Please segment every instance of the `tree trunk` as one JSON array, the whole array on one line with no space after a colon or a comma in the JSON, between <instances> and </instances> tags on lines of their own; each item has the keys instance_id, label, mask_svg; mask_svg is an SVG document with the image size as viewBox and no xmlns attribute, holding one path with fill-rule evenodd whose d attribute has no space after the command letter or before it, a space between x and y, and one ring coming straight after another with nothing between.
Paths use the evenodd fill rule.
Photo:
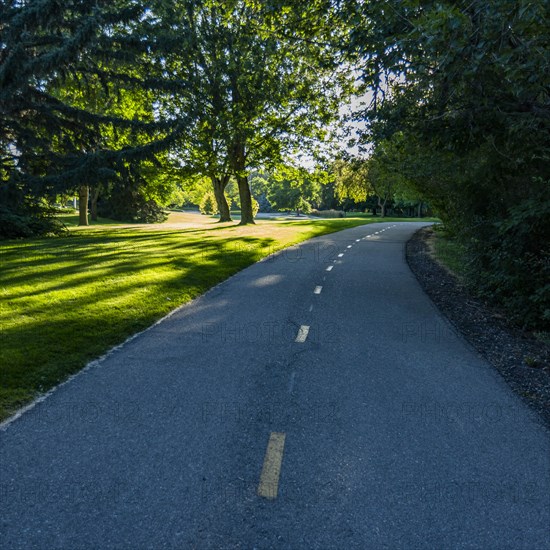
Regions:
<instances>
[{"instance_id":1,"label":"tree trunk","mask_svg":"<svg viewBox=\"0 0 550 550\"><path fill-rule=\"evenodd\" d=\"M421 218L422 216L422 202L419 202L418 207L418 217Z\"/></svg>"},{"instance_id":2,"label":"tree trunk","mask_svg":"<svg viewBox=\"0 0 550 550\"><path fill-rule=\"evenodd\" d=\"M88 215L89 186L86 185L82 185L79 189L79 226L89 226Z\"/></svg>"},{"instance_id":3,"label":"tree trunk","mask_svg":"<svg viewBox=\"0 0 550 550\"><path fill-rule=\"evenodd\" d=\"M220 216L219 222L225 222L232 221L230 213L230 210L224 191L229 181L229 175L225 175L221 177L211 176L211 180L213 185L215 198Z\"/></svg>"},{"instance_id":4,"label":"tree trunk","mask_svg":"<svg viewBox=\"0 0 550 550\"><path fill-rule=\"evenodd\" d=\"M240 199L241 211L241 221L239 225L253 224L255 223L253 214L252 205L252 199L248 179L246 175L238 175L237 178Z\"/></svg>"},{"instance_id":5,"label":"tree trunk","mask_svg":"<svg viewBox=\"0 0 550 550\"><path fill-rule=\"evenodd\" d=\"M97 203L100 191L100 190L99 186L96 186L93 190L92 196L91 197L90 212L91 216L90 216L92 221L97 221L98 217L97 208Z\"/></svg>"},{"instance_id":6,"label":"tree trunk","mask_svg":"<svg viewBox=\"0 0 550 550\"><path fill-rule=\"evenodd\" d=\"M386 214L386 201L382 202L379 198L379 206L381 210L381 218L384 218Z\"/></svg>"},{"instance_id":7,"label":"tree trunk","mask_svg":"<svg viewBox=\"0 0 550 550\"><path fill-rule=\"evenodd\" d=\"M239 225L254 224L254 219L252 205L252 198L248 178L246 174L246 166L245 147L243 143L237 142L233 148L232 155L232 165L236 179L238 184L241 210L241 220Z\"/></svg>"}]
</instances>

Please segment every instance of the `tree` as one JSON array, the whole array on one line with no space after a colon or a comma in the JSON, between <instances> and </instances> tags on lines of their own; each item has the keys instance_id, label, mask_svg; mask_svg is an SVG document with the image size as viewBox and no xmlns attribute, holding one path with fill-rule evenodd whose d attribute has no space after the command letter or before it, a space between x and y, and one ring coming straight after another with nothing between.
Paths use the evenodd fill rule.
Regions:
<instances>
[{"instance_id":1,"label":"tree","mask_svg":"<svg viewBox=\"0 0 550 550\"><path fill-rule=\"evenodd\" d=\"M383 141L378 144L367 164L367 176L371 187L378 200L378 206L381 210L381 217L385 217L387 204L392 200L400 188L402 190L407 188L407 171L404 152L403 151L403 134L397 133L392 136L392 139Z\"/></svg>"},{"instance_id":2,"label":"tree","mask_svg":"<svg viewBox=\"0 0 550 550\"><path fill-rule=\"evenodd\" d=\"M411 169L411 158L408 157L407 144L402 133L395 133L391 138L378 143L371 152L370 157L365 159L353 158L349 160L339 159L334 162L332 168L334 176L336 194L340 200L351 199L357 202L363 202L373 196L381 213L381 217L385 217L387 206L398 196L405 200L419 204L421 197L414 184L414 177L418 178L418 166L414 166L415 170Z\"/></svg>"},{"instance_id":3,"label":"tree","mask_svg":"<svg viewBox=\"0 0 550 550\"><path fill-rule=\"evenodd\" d=\"M201 202L199 207L201 214L208 215L213 215L217 213L216 199L212 191L208 191L204 196Z\"/></svg>"},{"instance_id":4,"label":"tree","mask_svg":"<svg viewBox=\"0 0 550 550\"><path fill-rule=\"evenodd\" d=\"M299 11L311 24L306 24L287 6L270 5L242 0L199 2L186 0L171 3L159 2L153 4L152 31L159 39L160 50L158 60L166 77L166 88L171 91L160 98L161 110L166 116L184 120L178 146L178 156L197 172L210 177L223 221L230 219L224 193L231 176L235 178L239 191L241 211L241 224L253 223L252 200L248 178L249 172L257 168L269 168L279 161L283 153L299 144L303 147L326 135L326 125L337 115L338 95L346 89L347 82L334 58L334 50L317 45L314 39L329 32L328 21L322 18L312 23L311 14L330 11L332 4L317 1ZM175 93L169 87L184 82ZM329 30L337 35L338 29L334 26Z\"/></svg>"},{"instance_id":5,"label":"tree","mask_svg":"<svg viewBox=\"0 0 550 550\"><path fill-rule=\"evenodd\" d=\"M313 204L320 202L321 185L322 175L308 172L304 167L280 166L277 171L272 174L268 184L267 196L271 204L279 210L295 210L298 217L301 212L307 213L310 212Z\"/></svg>"},{"instance_id":6,"label":"tree","mask_svg":"<svg viewBox=\"0 0 550 550\"><path fill-rule=\"evenodd\" d=\"M341 158L333 162L332 171L334 179L334 189L336 197L341 201L347 199L351 199L357 202L365 201L370 195L374 193L368 175L368 166L366 161L359 159L345 160Z\"/></svg>"},{"instance_id":7,"label":"tree","mask_svg":"<svg viewBox=\"0 0 550 550\"><path fill-rule=\"evenodd\" d=\"M145 216L132 212L132 208L142 209L144 204L148 201L150 210L155 199L150 196L146 199L145 194L150 194L154 183L159 186L158 198L166 196L171 190L166 190L167 178L159 176L160 166L159 157L163 158L162 169L167 175L171 172L170 162L165 151L144 159L120 160L111 166L112 170L111 177L100 180L77 183L80 198L79 205L79 225L88 225L88 199L90 199L91 220L97 219L97 201L103 193L103 210L109 211L115 218L126 221L130 219L142 220ZM84 109L106 120L113 119L118 121L137 120L154 125L153 107L154 99L151 92L138 87L120 89L118 82L102 81L97 74L87 74L77 73L67 75L61 86L57 83L50 84L47 89L51 96L74 108ZM92 127L73 128L71 134L74 145L79 147L80 153L93 152L103 150L117 150L146 143L150 138L148 132L139 129L138 125L126 123L115 126L99 119ZM143 193L136 189L131 189L137 181L144 185ZM115 203L111 208L106 208L105 202L113 199ZM120 193L112 187L117 181L121 185ZM141 176L137 173L141 170L147 172ZM112 182L108 186L107 179Z\"/></svg>"},{"instance_id":8,"label":"tree","mask_svg":"<svg viewBox=\"0 0 550 550\"><path fill-rule=\"evenodd\" d=\"M138 60L143 54L144 45L132 35L133 24L144 16L146 9L137 2L121 0L89 2L85 0L71 0L61 3L54 0L43 0L39 2L4 2L0 11L0 27L2 34L0 49L0 160L2 168L0 194L5 205L10 197L9 208L20 210L23 203L36 215L41 206L58 193L82 186L95 185L113 174L113 167L124 159L145 157L149 150L159 150L158 123L128 117L124 111L116 113L99 109L93 99L100 89L114 95L139 86ZM117 131L136 132L149 138L138 142L127 142L116 150L101 143L103 135ZM85 208L86 189L82 189L82 204ZM84 224L88 218L85 211L80 214ZM14 201L15 195L25 200Z\"/></svg>"},{"instance_id":9,"label":"tree","mask_svg":"<svg viewBox=\"0 0 550 550\"><path fill-rule=\"evenodd\" d=\"M544 213L545 207L526 215L534 203L545 205L550 195L547 165L550 155L550 145L547 138L550 107L548 84L546 5L541 1L473 1L427 3L389 2L357 2L346 6L349 22L368 19L369 25L354 24L348 47L361 63L362 79L373 100L365 111L356 114L367 122L362 141L381 144L400 132L404 137L406 165L417 170L408 179L432 204L469 252L470 277L480 291L499 298L502 304L515 304L509 310L511 315L527 318L533 327L533 310L542 325L547 324L550 307L550 291L533 291L532 280L542 281L547 274L548 236L536 219ZM502 233L507 220L520 214L537 232L529 245L517 229ZM530 258L529 262L518 263L517 257ZM518 303L524 312L517 315Z\"/></svg>"}]
</instances>

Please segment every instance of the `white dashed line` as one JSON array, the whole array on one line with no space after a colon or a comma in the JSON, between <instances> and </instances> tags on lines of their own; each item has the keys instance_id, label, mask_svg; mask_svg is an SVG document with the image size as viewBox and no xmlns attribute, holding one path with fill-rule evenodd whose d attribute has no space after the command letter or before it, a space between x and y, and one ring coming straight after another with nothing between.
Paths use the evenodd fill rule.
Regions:
<instances>
[{"instance_id":1,"label":"white dashed line","mask_svg":"<svg viewBox=\"0 0 550 550\"><path fill-rule=\"evenodd\" d=\"M312 312L313 308L313 304L311 304L309 308L309 312Z\"/></svg>"},{"instance_id":2,"label":"white dashed line","mask_svg":"<svg viewBox=\"0 0 550 550\"><path fill-rule=\"evenodd\" d=\"M328 266L326 269L326 271L330 271L332 270L334 266L330 265L332 266Z\"/></svg>"},{"instance_id":3,"label":"white dashed line","mask_svg":"<svg viewBox=\"0 0 550 550\"><path fill-rule=\"evenodd\" d=\"M321 286L316 286L314 290L314 294L320 294L322 290L323 287Z\"/></svg>"},{"instance_id":4,"label":"white dashed line","mask_svg":"<svg viewBox=\"0 0 550 550\"><path fill-rule=\"evenodd\" d=\"M347 248L350 249L352 248L352 245L348 245Z\"/></svg>"},{"instance_id":5,"label":"white dashed line","mask_svg":"<svg viewBox=\"0 0 550 550\"><path fill-rule=\"evenodd\" d=\"M343 257L343 255L345 254L342 253L338 254L338 257Z\"/></svg>"},{"instance_id":6,"label":"white dashed line","mask_svg":"<svg viewBox=\"0 0 550 550\"><path fill-rule=\"evenodd\" d=\"M310 327L305 325L302 325L299 330L297 336L295 340L295 342L299 343L303 343L306 341L309 331Z\"/></svg>"},{"instance_id":7,"label":"white dashed line","mask_svg":"<svg viewBox=\"0 0 550 550\"><path fill-rule=\"evenodd\" d=\"M356 239L356 242L360 242L360 239Z\"/></svg>"}]
</instances>

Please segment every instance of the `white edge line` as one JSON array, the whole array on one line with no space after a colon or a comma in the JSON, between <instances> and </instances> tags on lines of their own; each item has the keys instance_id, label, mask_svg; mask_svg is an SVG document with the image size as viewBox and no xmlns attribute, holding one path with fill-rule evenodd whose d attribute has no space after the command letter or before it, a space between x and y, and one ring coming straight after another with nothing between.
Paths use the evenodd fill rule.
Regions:
<instances>
[{"instance_id":1,"label":"white edge line","mask_svg":"<svg viewBox=\"0 0 550 550\"><path fill-rule=\"evenodd\" d=\"M27 405L20 409L7 419L0 423L0 430L4 431L14 422L37 405L43 402L60 388L69 383L92 368L101 366L102 363L113 354L120 350L132 341L155 327L168 319L182 309L189 306L223 283L228 280L228 278L214 287L210 288L203 294L188 302L179 306L157 321L148 327L141 331L132 335L121 343L111 348L102 355L86 364L82 369L71 375L66 379L53 387L45 393L37 397Z\"/></svg>"}]
</instances>

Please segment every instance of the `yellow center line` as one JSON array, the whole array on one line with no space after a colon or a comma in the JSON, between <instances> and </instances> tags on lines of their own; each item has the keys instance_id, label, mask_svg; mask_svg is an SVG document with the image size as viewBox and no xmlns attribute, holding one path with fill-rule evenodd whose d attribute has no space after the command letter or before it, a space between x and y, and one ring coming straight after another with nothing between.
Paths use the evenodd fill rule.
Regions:
<instances>
[{"instance_id":1,"label":"yellow center line","mask_svg":"<svg viewBox=\"0 0 550 550\"><path fill-rule=\"evenodd\" d=\"M272 500L277 498L279 481L286 435L285 433L277 432L271 432L265 456L258 489L258 496Z\"/></svg>"}]
</instances>

